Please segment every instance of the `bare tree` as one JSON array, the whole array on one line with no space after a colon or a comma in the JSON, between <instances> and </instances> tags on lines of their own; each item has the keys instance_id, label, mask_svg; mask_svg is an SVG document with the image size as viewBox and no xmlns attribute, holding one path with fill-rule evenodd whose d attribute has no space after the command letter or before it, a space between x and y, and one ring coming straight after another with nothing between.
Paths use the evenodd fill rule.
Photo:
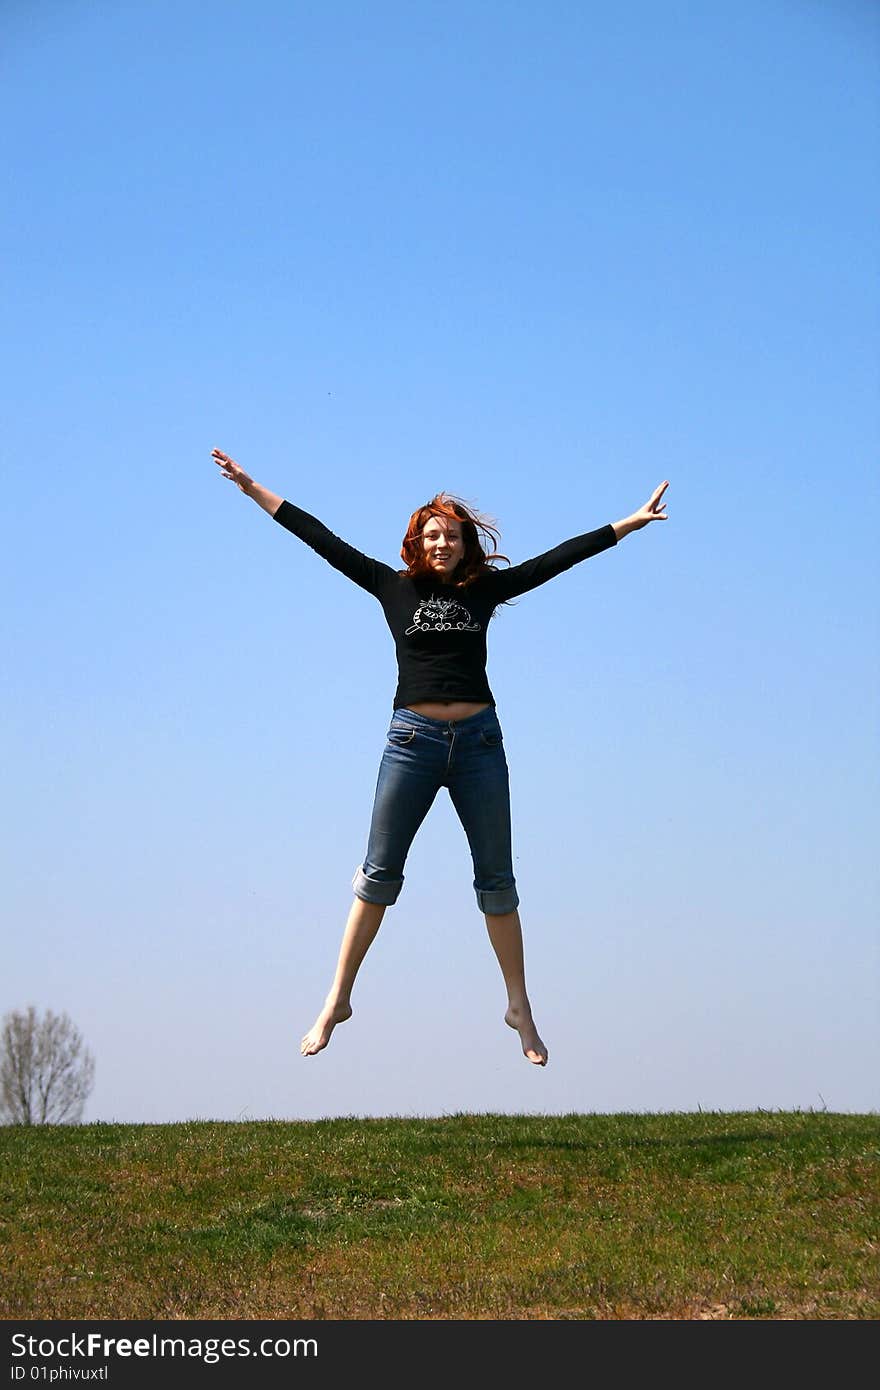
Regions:
<instances>
[{"instance_id":1,"label":"bare tree","mask_svg":"<svg viewBox=\"0 0 880 1390\"><path fill-rule=\"evenodd\" d=\"M5 1016L0 1044L0 1115L10 1123L25 1124L74 1123L79 1120L94 1080L94 1058L84 1047L83 1039L67 1014L56 1015L50 1009L39 1019L32 1004L26 1012L14 1011Z\"/></svg>"}]
</instances>

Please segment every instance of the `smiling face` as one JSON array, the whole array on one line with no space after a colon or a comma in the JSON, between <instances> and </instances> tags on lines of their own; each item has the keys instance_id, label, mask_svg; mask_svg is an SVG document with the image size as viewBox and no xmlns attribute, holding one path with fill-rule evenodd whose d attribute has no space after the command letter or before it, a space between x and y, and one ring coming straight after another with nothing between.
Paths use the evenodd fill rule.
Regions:
<instances>
[{"instance_id":1,"label":"smiling face","mask_svg":"<svg viewBox=\"0 0 880 1390\"><path fill-rule=\"evenodd\" d=\"M433 516L424 526L421 534L424 549L431 571L439 576L447 577L452 574L464 554L464 543L460 522L451 518Z\"/></svg>"}]
</instances>

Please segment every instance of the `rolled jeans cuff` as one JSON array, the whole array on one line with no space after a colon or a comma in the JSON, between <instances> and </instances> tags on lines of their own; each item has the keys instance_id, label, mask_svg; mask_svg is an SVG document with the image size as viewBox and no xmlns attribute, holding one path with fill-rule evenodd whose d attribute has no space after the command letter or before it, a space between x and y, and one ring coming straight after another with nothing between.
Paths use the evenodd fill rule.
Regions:
<instances>
[{"instance_id":1,"label":"rolled jeans cuff","mask_svg":"<svg viewBox=\"0 0 880 1390\"><path fill-rule=\"evenodd\" d=\"M403 879L379 881L367 877L364 873L362 864L356 871L352 881L352 887L356 896L364 901L379 905L392 905L396 903L403 884Z\"/></svg>"},{"instance_id":2,"label":"rolled jeans cuff","mask_svg":"<svg viewBox=\"0 0 880 1390\"><path fill-rule=\"evenodd\" d=\"M507 888L496 890L483 890L475 887L475 891L478 905L481 912L491 915L501 915L511 912L519 906L519 899L515 884Z\"/></svg>"}]
</instances>

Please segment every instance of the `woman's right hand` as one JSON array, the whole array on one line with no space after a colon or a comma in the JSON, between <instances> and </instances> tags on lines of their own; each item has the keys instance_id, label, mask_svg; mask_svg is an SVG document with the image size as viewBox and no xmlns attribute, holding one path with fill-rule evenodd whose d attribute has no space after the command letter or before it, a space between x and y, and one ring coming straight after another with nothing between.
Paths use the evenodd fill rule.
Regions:
<instances>
[{"instance_id":1,"label":"woman's right hand","mask_svg":"<svg viewBox=\"0 0 880 1390\"><path fill-rule=\"evenodd\" d=\"M239 489L247 494L249 486L253 486L253 479L229 456L215 447L212 451L212 457L217 465L221 468L224 477L235 482Z\"/></svg>"},{"instance_id":2,"label":"woman's right hand","mask_svg":"<svg viewBox=\"0 0 880 1390\"><path fill-rule=\"evenodd\" d=\"M212 457L221 470L224 477L236 483L237 487L270 515L274 517L281 505L283 499L252 479L232 458L215 447L212 451Z\"/></svg>"}]
</instances>

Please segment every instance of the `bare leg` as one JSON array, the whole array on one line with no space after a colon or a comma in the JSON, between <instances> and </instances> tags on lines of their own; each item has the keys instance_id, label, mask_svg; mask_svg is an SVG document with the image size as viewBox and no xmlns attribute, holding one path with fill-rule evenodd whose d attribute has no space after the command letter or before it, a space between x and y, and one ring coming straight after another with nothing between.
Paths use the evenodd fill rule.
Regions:
<instances>
[{"instance_id":1,"label":"bare leg","mask_svg":"<svg viewBox=\"0 0 880 1390\"><path fill-rule=\"evenodd\" d=\"M484 914L491 943L501 968L508 995L508 1005L504 1021L519 1032L524 1054L529 1061L537 1065L547 1065L548 1052L538 1033L533 1020L525 984L522 932L518 910L504 914Z\"/></svg>"},{"instance_id":2,"label":"bare leg","mask_svg":"<svg viewBox=\"0 0 880 1390\"><path fill-rule=\"evenodd\" d=\"M369 903L355 896L347 921L340 949L334 980L323 1007L313 1026L301 1041L301 1053L305 1056L313 1055L326 1047L335 1026L351 1017L350 994L359 968L378 931L386 909L384 905Z\"/></svg>"}]
</instances>

